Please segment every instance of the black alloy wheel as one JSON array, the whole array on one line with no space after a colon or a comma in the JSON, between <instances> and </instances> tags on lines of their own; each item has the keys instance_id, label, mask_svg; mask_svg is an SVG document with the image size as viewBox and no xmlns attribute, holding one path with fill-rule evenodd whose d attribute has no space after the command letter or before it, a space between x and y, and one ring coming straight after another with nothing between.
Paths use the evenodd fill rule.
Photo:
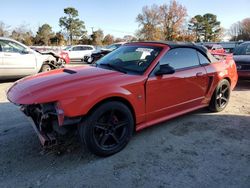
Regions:
<instances>
[{"instance_id":1,"label":"black alloy wheel","mask_svg":"<svg viewBox=\"0 0 250 188\"><path fill-rule=\"evenodd\" d=\"M223 79L218 85L214 92L214 93L210 102L210 106L209 107L211 111L216 112L222 111L227 105L229 101L231 89L230 84L228 80Z\"/></svg>"},{"instance_id":2,"label":"black alloy wheel","mask_svg":"<svg viewBox=\"0 0 250 188\"><path fill-rule=\"evenodd\" d=\"M97 155L104 156L111 155L119 151L124 148L130 139L132 135L133 131L134 123L133 117L129 108L124 104L119 102L113 101L115 102L107 102L100 106L81 124L79 128L81 140L83 140L87 147L90 151Z\"/></svg>"}]
</instances>

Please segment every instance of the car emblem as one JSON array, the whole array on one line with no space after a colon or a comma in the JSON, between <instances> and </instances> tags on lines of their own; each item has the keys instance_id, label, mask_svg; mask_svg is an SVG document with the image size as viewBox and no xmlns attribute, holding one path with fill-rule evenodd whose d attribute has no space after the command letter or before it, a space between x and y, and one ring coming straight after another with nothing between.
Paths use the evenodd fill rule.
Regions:
<instances>
[{"instance_id":1,"label":"car emblem","mask_svg":"<svg viewBox=\"0 0 250 188\"><path fill-rule=\"evenodd\" d=\"M240 65L238 65L236 66L239 71L242 67L241 65Z\"/></svg>"}]
</instances>

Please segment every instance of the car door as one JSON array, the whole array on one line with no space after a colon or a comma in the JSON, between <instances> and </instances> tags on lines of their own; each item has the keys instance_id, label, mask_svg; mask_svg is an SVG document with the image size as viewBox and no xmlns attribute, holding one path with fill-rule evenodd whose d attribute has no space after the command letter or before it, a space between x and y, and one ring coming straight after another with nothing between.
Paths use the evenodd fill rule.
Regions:
<instances>
[{"instance_id":1,"label":"car door","mask_svg":"<svg viewBox=\"0 0 250 188\"><path fill-rule=\"evenodd\" d=\"M200 65L197 53L195 49L189 48L176 48L167 52L161 59L155 69L151 74L146 84L146 106L147 120L152 121L155 119L162 118L173 115L183 112L187 110L196 108L202 105L202 102L205 97L208 81L205 68ZM175 69L175 73L158 76L154 74L159 68L162 64L168 64Z\"/></svg>"},{"instance_id":2,"label":"car door","mask_svg":"<svg viewBox=\"0 0 250 188\"><path fill-rule=\"evenodd\" d=\"M94 51L93 47L89 46L85 46L84 48L83 46L82 57L83 57L87 55L92 55L90 54Z\"/></svg>"},{"instance_id":3,"label":"car door","mask_svg":"<svg viewBox=\"0 0 250 188\"><path fill-rule=\"evenodd\" d=\"M83 58L82 57L82 55L83 47L81 46L76 46L72 47L72 48L69 54L70 59L74 60L79 59Z\"/></svg>"},{"instance_id":4,"label":"car door","mask_svg":"<svg viewBox=\"0 0 250 188\"><path fill-rule=\"evenodd\" d=\"M1 66L2 72L1 76L8 76L12 77L19 76L23 76L32 74L36 73L36 57L33 51L13 41L9 40L1 40L0 42L2 49L2 68Z\"/></svg>"}]
</instances>

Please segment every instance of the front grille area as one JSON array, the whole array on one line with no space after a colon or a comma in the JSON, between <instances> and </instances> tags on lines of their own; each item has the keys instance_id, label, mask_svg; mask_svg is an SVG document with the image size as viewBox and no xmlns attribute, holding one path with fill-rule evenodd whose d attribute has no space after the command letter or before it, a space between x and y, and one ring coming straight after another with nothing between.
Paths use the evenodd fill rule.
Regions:
<instances>
[{"instance_id":1,"label":"front grille area","mask_svg":"<svg viewBox=\"0 0 250 188\"><path fill-rule=\"evenodd\" d=\"M237 69L238 70L250 70L250 62L249 64L245 64L244 62L244 64L240 63L236 63Z\"/></svg>"}]
</instances>

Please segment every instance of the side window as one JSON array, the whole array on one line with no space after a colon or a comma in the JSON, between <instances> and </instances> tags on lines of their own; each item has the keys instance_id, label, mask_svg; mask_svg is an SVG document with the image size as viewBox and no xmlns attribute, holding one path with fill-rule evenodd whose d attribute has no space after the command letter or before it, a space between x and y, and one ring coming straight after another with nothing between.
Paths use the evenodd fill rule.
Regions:
<instances>
[{"instance_id":1,"label":"side window","mask_svg":"<svg viewBox=\"0 0 250 188\"><path fill-rule=\"evenodd\" d=\"M78 51L78 47L74 47L73 46L72 51Z\"/></svg>"},{"instance_id":2,"label":"side window","mask_svg":"<svg viewBox=\"0 0 250 188\"><path fill-rule=\"evenodd\" d=\"M84 46L83 45L82 50L90 50L90 47L86 46Z\"/></svg>"},{"instance_id":3,"label":"side window","mask_svg":"<svg viewBox=\"0 0 250 188\"><path fill-rule=\"evenodd\" d=\"M75 46L77 47L73 47L73 51L81 51L82 49L82 47L80 46Z\"/></svg>"},{"instance_id":4,"label":"side window","mask_svg":"<svg viewBox=\"0 0 250 188\"><path fill-rule=\"evenodd\" d=\"M14 42L10 41L1 41L0 44L3 52L16 53L22 53L25 49L26 48Z\"/></svg>"},{"instance_id":5,"label":"side window","mask_svg":"<svg viewBox=\"0 0 250 188\"><path fill-rule=\"evenodd\" d=\"M93 48L91 47L87 47L87 50L93 50Z\"/></svg>"},{"instance_id":6,"label":"side window","mask_svg":"<svg viewBox=\"0 0 250 188\"><path fill-rule=\"evenodd\" d=\"M248 44L246 48L246 55L250 55L250 44Z\"/></svg>"},{"instance_id":7,"label":"side window","mask_svg":"<svg viewBox=\"0 0 250 188\"><path fill-rule=\"evenodd\" d=\"M0 52L2 52L3 46L2 48L3 44L3 43L0 39Z\"/></svg>"},{"instance_id":8,"label":"side window","mask_svg":"<svg viewBox=\"0 0 250 188\"><path fill-rule=\"evenodd\" d=\"M198 54L199 60L201 65L205 65L210 64L210 62L204 55L199 52L197 52Z\"/></svg>"},{"instance_id":9,"label":"side window","mask_svg":"<svg viewBox=\"0 0 250 188\"><path fill-rule=\"evenodd\" d=\"M175 69L189 68L190 67L197 66L199 65L199 61L196 50L189 48L176 48L169 51L165 55L160 61L160 65L167 64L168 64L174 68Z\"/></svg>"}]
</instances>

